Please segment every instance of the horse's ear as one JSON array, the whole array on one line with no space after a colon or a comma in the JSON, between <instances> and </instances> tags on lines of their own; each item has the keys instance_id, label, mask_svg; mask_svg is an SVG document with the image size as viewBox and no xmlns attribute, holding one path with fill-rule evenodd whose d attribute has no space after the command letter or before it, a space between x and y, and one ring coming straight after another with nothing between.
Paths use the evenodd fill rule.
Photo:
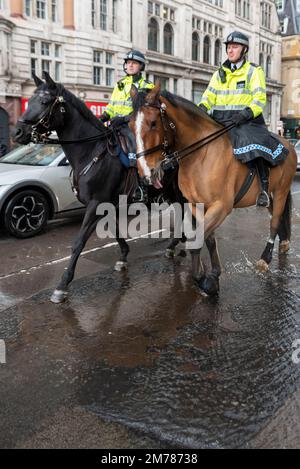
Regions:
<instances>
[{"instance_id":1,"label":"horse's ear","mask_svg":"<svg viewBox=\"0 0 300 469\"><path fill-rule=\"evenodd\" d=\"M137 95L138 93L137 87L136 89L136 86L132 85L130 91L130 95L133 100Z\"/></svg>"},{"instance_id":2,"label":"horse's ear","mask_svg":"<svg viewBox=\"0 0 300 469\"><path fill-rule=\"evenodd\" d=\"M50 89L51 88L54 89L56 88L56 84L49 74L48 72L44 71L43 72L43 77L48 85Z\"/></svg>"},{"instance_id":3,"label":"horse's ear","mask_svg":"<svg viewBox=\"0 0 300 469\"><path fill-rule=\"evenodd\" d=\"M43 82L37 75L36 76L34 72L32 75L32 76L34 80L35 84L37 88L42 84L43 84Z\"/></svg>"},{"instance_id":4,"label":"horse's ear","mask_svg":"<svg viewBox=\"0 0 300 469\"><path fill-rule=\"evenodd\" d=\"M155 104L159 99L161 91L161 86L159 81L154 87L148 94L145 99L145 101L149 104Z\"/></svg>"}]
</instances>

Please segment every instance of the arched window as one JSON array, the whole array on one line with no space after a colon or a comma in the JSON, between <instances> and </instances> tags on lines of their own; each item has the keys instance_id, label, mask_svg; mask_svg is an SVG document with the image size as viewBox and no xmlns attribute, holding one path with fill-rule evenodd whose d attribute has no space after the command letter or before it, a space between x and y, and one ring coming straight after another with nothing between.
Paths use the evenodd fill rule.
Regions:
<instances>
[{"instance_id":1,"label":"arched window","mask_svg":"<svg viewBox=\"0 0 300 469\"><path fill-rule=\"evenodd\" d=\"M174 44L173 46L174 40L174 35L172 26L168 23L164 26L164 53L167 54L173 55L173 50Z\"/></svg>"},{"instance_id":2,"label":"arched window","mask_svg":"<svg viewBox=\"0 0 300 469\"><path fill-rule=\"evenodd\" d=\"M159 27L157 21L153 18L151 18L148 24L148 49L154 51L158 51L159 49Z\"/></svg>"},{"instance_id":3,"label":"arched window","mask_svg":"<svg viewBox=\"0 0 300 469\"><path fill-rule=\"evenodd\" d=\"M199 61L199 51L200 53L199 44L200 46L199 36L195 31L192 35L192 60L195 61Z\"/></svg>"},{"instance_id":4,"label":"arched window","mask_svg":"<svg viewBox=\"0 0 300 469\"><path fill-rule=\"evenodd\" d=\"M263 69L264 67L264 54L261 52L259 55L259 64Z\"/></svg>"},{"instance_id":5,"label":"arched window","mask_svg":"<svg viewBox=\"0 0 300 469\"><path fill-rule=\"evenodd\" d=\"M271 77L271 58L272 57L268 56L266 62L266 77L269 78Z\"/></svg>"},{"instance_id":6,"label":"arched window","mask_svg":"<svg viewBox=\"0 0 300 469\"><path fill-rule=\"evenodd\" d=\"M203 62L209 64L210 62L210 54L211 44L209 36L205 36L204 40L203 51Z\"/></svg>"},{"instance_id":7,"label":"arched window","mask_svg":"<svg viewBox=\"0 0 300 469\"><path fill-rule=\"evenodd\" d=\"M219 66L221 61L221 42L218 38L215 43L215 53L214 64L215 66Z\"/></svg>"}]
</instances>

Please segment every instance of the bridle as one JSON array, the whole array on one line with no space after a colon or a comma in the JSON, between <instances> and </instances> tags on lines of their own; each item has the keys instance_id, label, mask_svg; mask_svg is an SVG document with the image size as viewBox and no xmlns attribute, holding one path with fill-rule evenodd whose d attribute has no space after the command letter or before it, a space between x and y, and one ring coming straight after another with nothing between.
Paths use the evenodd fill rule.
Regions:
<instances>
[{"instance_id":1,"label":"bridle","mask_svg":"<svg viewBox=\"0 0 300 469\"><path fill-rule=\"evenodd\" d=\"M152 107L160 110L160 116L163 128L164 133L163 137L163 141L161 144L144 151L136 154L137 159L147 156L158 151L162 150L162 157L164 158L167 156L168 152L175 143L176 135L176 127L174 123L170 120L166 112L167 106L163 103L154 104L146 103L143 105L146 107ZM170 145L169 137L170 129L173 137L172 142Z\"/></svg>"},{"instance_id":2,"label":"bridle","mask_svg":"<svg viewBox=\"0 0 300 469\"><path fill-rule=\"evenodd\" d=\"M27 119L23 119L22 116L18 121L18 123L32 126L31 139L33 143L45 143L51 133L50 128L50 122L55 110L58 105L60 113L65 113L66 111L64 106L65 100L63 96L59 95L55 99L50 105L43 113L40 119L36 122L31 121ZM38 128L42 128L44 130L43 134L38 131Z\"/></svg>"},{"instance_id":3,"label":"bridle","mask_svg":"<svg viewBox=\"0 0 300 469\"><path fill-rule=\"evenodd\" d=\"M147 156L160 150L162 150L162 159L157 170L160 168L164 170L173 169L179 164L179 161L208 144L212 142L232 129L237 125L233 123L220 129L213 133L195 142L188 146L173 152L168 152L171 148L168 138L168 131L170 127L174 137L172 144L172 147L175 144L176 128L175 124L168 118L166 110L167 108L166 103L159 103L157 104L145 103L144 106L156 108L160 110L160 115L164 130L163 143L161 144L139 153L136 155L137 159Z\"/></svg>"},{"instance_id":4,"label":"bridle","mask_svg":"<svg viewBox=\"0 0 300 469\"><path fill-rule=\"evenodd\" d=\"M97 135L80 139L64 141L64 140L49 138L51 134L50 123L55 111L59 106L59 112L63 114L67 112L64 105L66 102L65 98L61 95L57 95L54 100L47 108L42 114L38 122L35 122L21 117L17 122L22 125L32 125L31 136L31 141L36 144L40 143L45 144L69 144L89 142L96 141L102 138L106 138L113 133L113 129L107 128L103 131Z\"/></svg>"}]
</instances>

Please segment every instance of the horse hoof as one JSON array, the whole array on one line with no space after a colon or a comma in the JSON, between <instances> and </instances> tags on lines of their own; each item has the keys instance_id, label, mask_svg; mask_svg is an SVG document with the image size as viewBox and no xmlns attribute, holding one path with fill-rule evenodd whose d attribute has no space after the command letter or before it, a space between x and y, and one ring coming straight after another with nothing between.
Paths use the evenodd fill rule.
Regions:
<instances>
[{"instance_id":1,"label":"horse hoof","mask_svg":"<svg viewBox=\"0 0 300 469\"><path fill-rule=\"evenodd\" d=\"M207 276L203 276L197 283L200 289L206 294L210 296L214 296L218 294L219 290L219 279L213 275L209 275Z\"/></svg>"},{"instance_id":2,"label":"horse hoof","mask_svg":"<svg viewBox=\"0 0 300 469\"><path fill-rule=\"evenodd\" d=\"M175 250L173 249L166 249L165 253L165 257L169 259L174 258L175 254Z\"/></svg>"},{"instance_id":3,"label":"horse hoof","mask_svg":"<svg viewBox=\"0 0 300 469\"><path fill-rule=\"evenodd\" d=\"M279 247L279 253L282 254L287 253L289 250L290 246L290 242L287 240L288 241L284 241L280 242Z\"/></svg>"},{"instance_id":4,"label":"horse hoof","mask_svg":"<svg viewBox=\"0 0 300 469\"><path fill-rule=\"evenodd\" d=\"M55 290L52 295L50 299L51 302L55 304L59 304L64 302L67 299L68 293L67 291Z\"/></svg>"},{"instance_id":5,"label":"horse hoof","mask_svg":"<svg viewBox=\"0 0 300 469\"><path fill-rule=\"evenodd\" d=\"M262 259L261 259L256 263L256 267L259 272L262 273L268 272L269 268L268 264Z\"/></svg>"},{"instance_id":6,"label":"horse hoof","mask_svg":"<svg viewBox=\"0 0 300 469\"><path fill-rule=\"evenodd\" d=\"M119 261L115 263L114 270L118 272L119 272L128 270L128 266L127 262Z\"/></svg>"}]
</instances>

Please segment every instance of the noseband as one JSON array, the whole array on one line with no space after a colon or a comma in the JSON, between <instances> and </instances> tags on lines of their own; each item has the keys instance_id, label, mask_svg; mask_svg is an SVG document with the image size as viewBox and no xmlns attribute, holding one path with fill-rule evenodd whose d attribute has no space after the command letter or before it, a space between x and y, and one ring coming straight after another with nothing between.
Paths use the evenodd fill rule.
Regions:
<instances>
[{"instance_id":1,"label":"noseband","mask_svg":"<svg viewBox=\"0 0 300 469\"><path fill-rule=\"evenodd\" d=\"M47 139L51 133L50 128L50 122L55 110L58 104L60 107L60 112L65 113L66 111L64 106L65 100L63 96L56 96L56 97L52 104L46 109L37 123L29 120L20 118L18 121L18 123L32 126L31 139L33 143L45 143L45 139ZM36 130L40 127L46 131L41 133Z\"/></svg>"},{"instance_id":2,"label":"noseband","mask_svg":"<svg viewBox=\"0 0 300 469\"><path fill-rule=\"evenodd\" d=\"M173 136L173 140L172 145L174 144L176 135L176 127L174 123L168 118L166 111L167 106L163 103L157 104L151 104L147 103L143 106L151 107L159 109L164 132L163 140L162 144L156 146L142 152L136 154L137 159L147 156L160 150L162 150L162 155L165 159L171 146L168 138L169 130L171 129Z\"/></svg>"}]
</instances>

